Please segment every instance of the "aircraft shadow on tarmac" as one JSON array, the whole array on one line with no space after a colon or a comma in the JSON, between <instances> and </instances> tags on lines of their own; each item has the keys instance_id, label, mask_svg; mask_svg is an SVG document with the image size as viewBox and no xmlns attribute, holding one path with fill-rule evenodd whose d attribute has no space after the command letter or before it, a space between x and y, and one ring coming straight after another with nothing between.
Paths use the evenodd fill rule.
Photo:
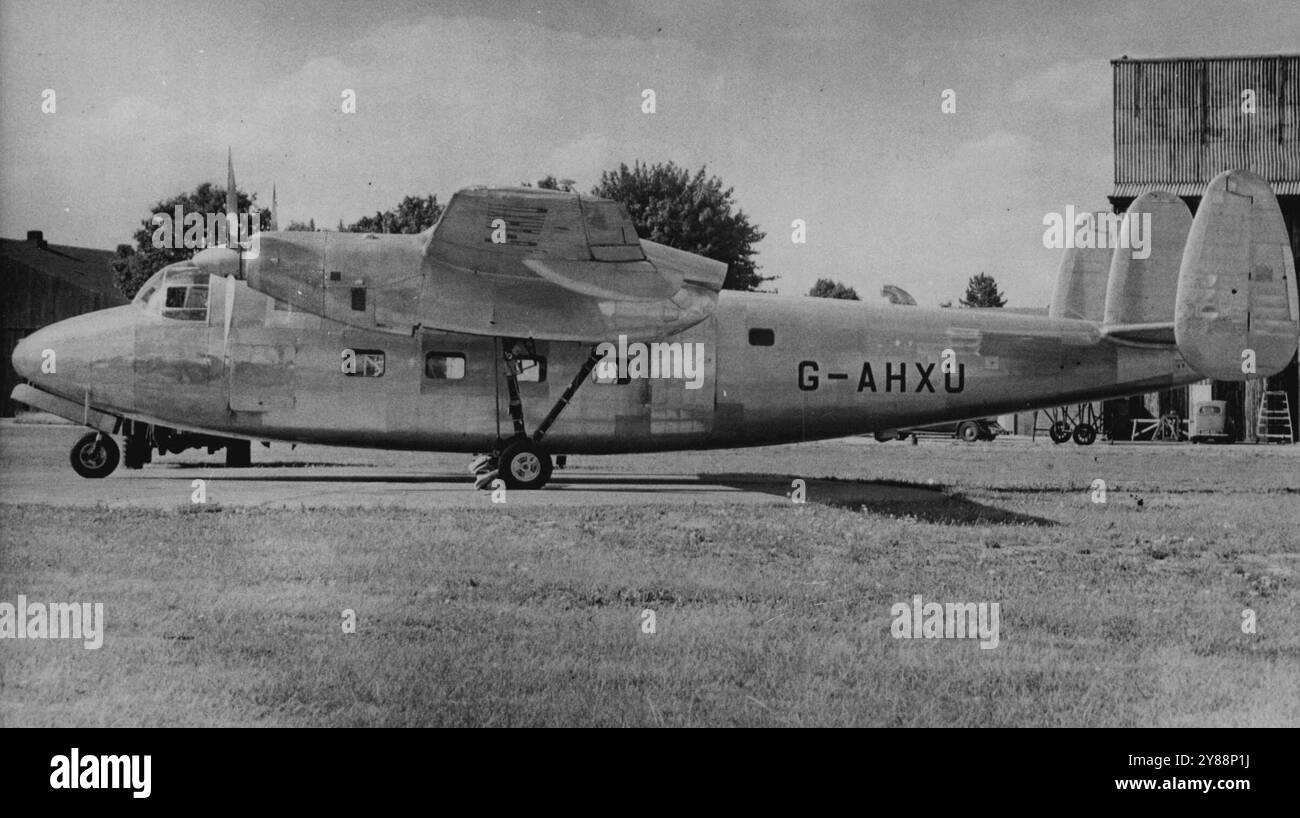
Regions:
<instances>
[{"instance_id":1,"label":"aircraft shadow on tarmac","mask_svg":"<svg viewBox=\"0 0 1300 818\"><path fill-rule=\"evenodd\" d=\"M1024 524L1055 527L1059 522L978 503L939 485L918 485L904 482L821 479L804 479L806 502L892 516L911 516L926 522L954 525ZM556 470L549 487L541 491L588 490L635 493L680 490L706 490L717 487L791 498L796 477L748 473L632 475L586 474ZM417 474L370 473L366 474L258 474L258 469L340 465L296 462L259 464L247 469L221 469L221 480L238 482L448 484L471 485L469 475L461 473ZM151 477L167 479L164 473L155 472ZM172 468L189 468L189 464L177 464Z\"/></svg>"}]
</instances>

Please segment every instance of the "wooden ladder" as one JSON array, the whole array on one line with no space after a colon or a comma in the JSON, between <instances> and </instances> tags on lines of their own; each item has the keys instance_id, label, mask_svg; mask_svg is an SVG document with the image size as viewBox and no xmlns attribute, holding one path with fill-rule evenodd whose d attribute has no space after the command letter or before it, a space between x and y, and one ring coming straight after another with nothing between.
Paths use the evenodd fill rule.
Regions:
<instances>
[{"instance_id":1,"label":"wooden ladder","mask_svg":"<svg viewBox=\"0 0 1300 818\"><path fill-rule=\"evenodd\" d=\"M1262 396L1258 413L1256 435L1260 441L1294 443L1294 433L1291 421L1288 394L1284 391L1265 391Z\"/></svg>"}]
</instances>

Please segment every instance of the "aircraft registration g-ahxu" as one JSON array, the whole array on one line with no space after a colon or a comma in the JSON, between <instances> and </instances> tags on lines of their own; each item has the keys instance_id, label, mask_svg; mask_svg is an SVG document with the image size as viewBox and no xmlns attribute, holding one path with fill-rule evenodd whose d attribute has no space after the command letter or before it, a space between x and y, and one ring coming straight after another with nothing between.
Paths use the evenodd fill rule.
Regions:
<instances>
[{"instance_id":1,"label":"aircraft registration g-ahxu","mask_svg":"<svg viewBox=\"0 0 1300 818\"><path fill-rule=\"evenodd\" d=\"M154 274L130 304L62 321L23 339L12 356L15 368L26 380L12 398L92 428L72 449L71 464L84 477L104 477L117 466L122 435L127 468L144 466L154 452L226 445L228 465L247 465L249 441L287 441L358 447L475 453L476 484L538 489L551 478L555 456L724 448L818 440L1167 389L1206 378L1241 380L1280 372L1296 351L1298 330L1296 271L1279 207L1266 181L1236 169L1211 180L1194 220L1180 199L1164 192L1144 195L1128 213L1152 215L1149 256L1117 249L1106 262L1067 251L1050 316L866 304L861 302L723 291L725 264L639 238L624 208L614 201L550 190L470 188L454 194L437 224L417 236L267 231L243 245L210 248Z\"/></svg>"}]
</instances>

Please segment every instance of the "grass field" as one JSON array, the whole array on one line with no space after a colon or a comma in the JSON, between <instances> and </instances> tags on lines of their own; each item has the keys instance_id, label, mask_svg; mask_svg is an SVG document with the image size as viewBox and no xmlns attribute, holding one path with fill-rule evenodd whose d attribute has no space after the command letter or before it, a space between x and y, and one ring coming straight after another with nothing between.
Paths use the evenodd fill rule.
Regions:
<instances>
[{"instance_id":1,"label":"grass field","mask_svg":"<svg viewBox=\"0 0 1300 818\"><path fill-rule=\"evenodd\" d=\"M1300 725L1300 461L1287 448L1004 447L1002 442L971 447L954 444L786 447L778 460L768 452L690 454L685 465L751 482L781 464L770 485L789 487L787 475L809 478L808 503L750 506L661 504L564 508L477 505L451 509L369 508L273 509L178 505L174 510L0 504L0 600L103 601L107 632L99 651L68 641L0 641L0 725L862 725L867 726ZM892 638L890 607L916 594L929 601L1000 602L1000 644L988 651L972 640ZM628 461L639 471L684 467L681 457L649 456ZM1091 481L1108 480L1106 503L1092 502ZM1242 633L1243 609L1256 612L1257 633ZM356 612L356 633L343 633L343 609ZM645 609L655 611L655 634L641 629Z\"/></svg>"}]
</instances>

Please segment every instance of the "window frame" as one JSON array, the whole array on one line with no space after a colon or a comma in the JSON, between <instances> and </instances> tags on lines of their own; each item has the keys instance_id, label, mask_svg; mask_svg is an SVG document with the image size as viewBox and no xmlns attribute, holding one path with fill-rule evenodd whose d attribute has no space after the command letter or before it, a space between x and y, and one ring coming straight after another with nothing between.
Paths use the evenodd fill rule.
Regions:
<instances>
[{"instance_id":1,"label":"window frame","mask_svg":"<svg viewBox=\"0 0 1300 818\"><path fill-rule=\"evenodd\" d=\"M422 369L422 380L433 382L456 382L465 380L468 372L467 359L465 352L433 349L435 350L427 350L424 354L424 361ZM445 374L441 376L431 375L429 371L430 360L436 356L448 360L455 359L461 361L460 375L456 377L451 377Z\"/></svg>"}]
</instances>

